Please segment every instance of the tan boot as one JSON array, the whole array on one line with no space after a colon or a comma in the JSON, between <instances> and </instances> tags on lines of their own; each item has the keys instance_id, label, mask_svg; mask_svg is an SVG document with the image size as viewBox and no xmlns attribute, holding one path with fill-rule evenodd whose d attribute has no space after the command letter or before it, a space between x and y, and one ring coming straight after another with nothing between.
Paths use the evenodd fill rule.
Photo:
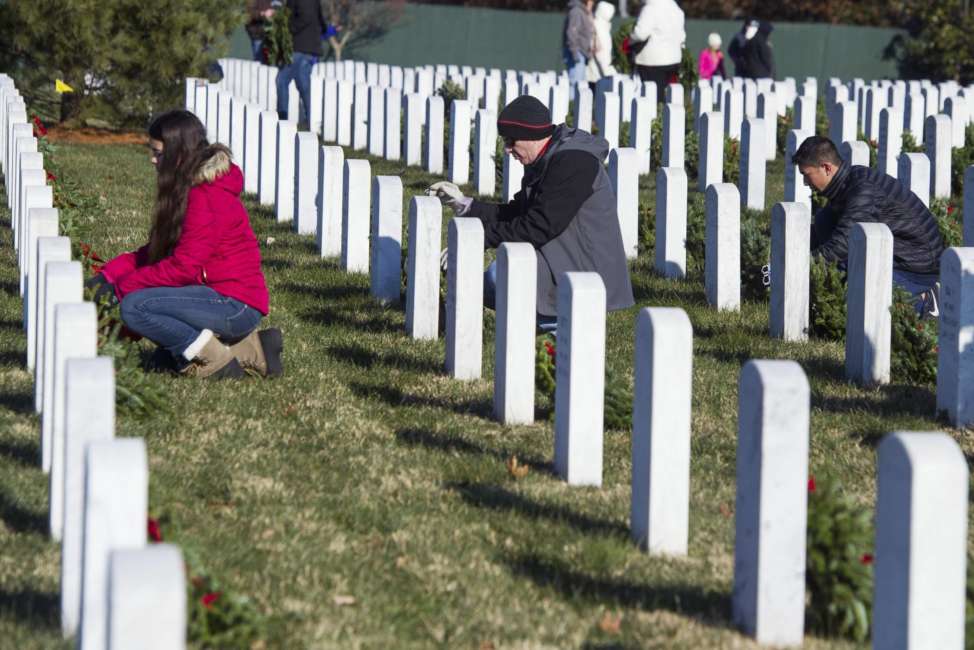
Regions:
<instances>
[{"instance_id":1,"label":"tan boot","mask_svg":"<svg viewBox=\"0 0 974 650\"><path fill-rule=\"evenodd\" d=\"M281 356L283 349L283 339L281 331L275 327L265 330L252 332L244 339L229 347L231 352L245 371L256 373L263 377L275 377L283 374L283 366Z\"/></svg>"},{"instance_id":2,"label":"tan boot","mask_svg":"<svg viewBox=\"0 0 974 650\"><path fill-rule=\"evenodd\" d=\"M222 379L226 378L237 379L246 375L229 348L218 340L211 330L204 329L196 340L183 352L183 356L190 362L181 372L186 376L202 378Z\"/></svg>"}]
</instances>

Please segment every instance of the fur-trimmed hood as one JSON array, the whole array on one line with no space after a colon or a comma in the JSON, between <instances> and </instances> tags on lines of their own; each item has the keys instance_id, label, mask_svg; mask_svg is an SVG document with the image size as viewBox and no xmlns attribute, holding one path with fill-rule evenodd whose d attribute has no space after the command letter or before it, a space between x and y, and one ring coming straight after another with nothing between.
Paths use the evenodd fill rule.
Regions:
<instances>
[{"instance_id":1,"label":"fur-trimmed hood","mask_svg":"<svg viewBox=\"0 0 974 650\"><path fill-rule=\"evenodd\" d=\"M221 144L214 144L209 147L210 155L202 161L196 172L194 179L194 185L210 182L211 183L228 172L233 164L232 157L232 153L229 148Z\"/></svg>"}]
</instances>

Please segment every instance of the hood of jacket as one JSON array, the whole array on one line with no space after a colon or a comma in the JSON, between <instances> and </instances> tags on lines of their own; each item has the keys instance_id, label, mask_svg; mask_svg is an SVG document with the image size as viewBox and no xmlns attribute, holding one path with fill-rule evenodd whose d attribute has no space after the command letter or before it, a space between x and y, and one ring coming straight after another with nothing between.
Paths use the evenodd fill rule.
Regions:
<instances>
[{"instance_id":1,"label":"hood of jacket","mask_svg":"<svg viewBox=\"0 0 974 650\"><path fill-rule=\"evenodd\" d=\"M586 151L596 157L600 162L604 163L609 152L609 145L607 140L584 131L567 126L563 124L556 127L549 145L542 155L533 163L524 167L524 186L532 185L545 175L548 165L555 154L561 151L574 150Z\"/></svg>"},{"instance_id":2,"label":"hood of jacket","mask_svg":"<svg viewBox=\"0 0 974 650\"><path fill-rule=\"evenodd\" d=\"M209 184L238 196L242 193L244 180L242 173L232 160L232 154L228 148L222 145L213 145L211 155L202 162L198 168L194 177L194 185Z\"/></svg>"},{"instance_id":3,"label":"hood of jacket","mask_svg":"<svg viewBox=\"0 0 974 650\"><path fill-rule=\"evenodd\" d=\"M603 0L598 3L595 10L595 18L608 22L610 23L615 13L615 6L612 4Z\"/></svg>"}]
</instances>

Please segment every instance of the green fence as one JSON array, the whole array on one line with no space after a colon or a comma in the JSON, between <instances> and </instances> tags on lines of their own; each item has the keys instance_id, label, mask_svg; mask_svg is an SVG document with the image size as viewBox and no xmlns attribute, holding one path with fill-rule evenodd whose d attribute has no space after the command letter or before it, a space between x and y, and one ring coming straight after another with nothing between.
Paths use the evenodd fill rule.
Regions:
<instances>
[{"instance_id":1,"label":"green fence","mask_svg":"<svg viewBox=\"0 0 974 650\"><path fill-rule=\"evenodd\" d=\"M562 70L560 50L563 14L498 10L437 5L407 4L401 20L379 39L347 51L344 57L405 66L442 63L527 70ZM901 30L822 24L778 23L772 37L779 77L792 76L799 78L814 76L823 81L829 77L874 79L899 77L895 62L884 59L884 52ZM709 32L720 32L726 46L740 26L738 21L687 20L687 46L695 56L705 47ZM242 28L234 34L232 56L250 58L249 42Z\"/></svg>"}]
</instances>

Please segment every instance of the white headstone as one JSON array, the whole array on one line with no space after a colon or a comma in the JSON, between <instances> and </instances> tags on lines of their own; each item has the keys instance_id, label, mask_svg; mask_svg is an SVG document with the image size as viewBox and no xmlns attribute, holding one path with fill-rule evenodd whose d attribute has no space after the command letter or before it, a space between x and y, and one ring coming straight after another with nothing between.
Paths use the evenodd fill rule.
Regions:
<instances>
[{"instance_id":1,"label":"white headstone","mask_svg":"<svg viewBox=\"0 0 974 650\"><path fill-rule=\"evenodd\" d=\"M387 160L398 161L401 157L402 95L400 90L395 88L386 88L384 92L384 120L385 128L384 155Z\"/></svg>"},{"instance_id":2,"label":"white headstone","mask_svg":"<svg viewBox=\"0 0 974 650\"><path fill-rule=\"evenodd\" d=\"M514 196L521 188L524 170L523 165L509 153L505 153L503 163L503 199L508 202L512 200Z\"/></svg>"},{"instance_id":3,"label":"white headstone","mask_svg":"<svg viewBox=\"0 0 974 650\"><path fill-rule=\"evenodd\" d=\"M963 180L963 246L969 247L974 245L974 164L965 169Z\"/></svg>"},{"instance_id":4,"label":"white headstone","mask_svg":"<svg viewBox=\"0 0 974 650\"><path fill-rule=\"evenodd\" d=\"M496 115L488 110L481 109L476 111L476 136L474 166L474 177L477 194L484 196L491 196L495 193L496 177L496 167L494 159L497 143Z\"/></svg>"},{"instance_id":5,"label":"white headstone","mask_svg":"<svg viewBox=\"0 0 974 650\"><path fill-rule=\"evenodd\" d=\"M344 185L344 152L340 146L322 146L319 152L318 165L318 187L316 241L320 257L340 257L342 250L342 236Z\"/></svg>"},{"instance_id":6,"label":"white headstone","mask_svg":"<svg viewBox=\"0 0 974 650\"><path fill-rule=\"evenodd\" d=\"M904 123L904 128L910 132L918 145L923 143L923 136L925 116L925 100L921 94L911 92L906 96L905 107L906 115Z\"/></svg>"},{"instance_id":7,"label":"white headstone","mask_svg":"<svg viewBox=\"0 0 974 650\"><path fill-rule=\"evenodd\" d=\"M113 551L110 556L108 594L108 650L124 650L137 647L143 650L183 650L186 646L187 610L186 569L179 547L167 544L156 544L143 549Z\"/></svg>"},{"instance_id":8,"label":"white headstone","mask_svg":"<svg viewBox=\"0 0 974 650\"><path fill-rule=\"evenodd\" d=\"M369 86L365 83L355 83L353 93L351 143L352 148L359 151L366 149L368 144L369 100Z\"/></svg>"},{"instance_id":9,"label":"white headstone","mask_svg":"<svg viewBox=\"0 0 974 650\"><path fill-rule=\"evenodd\" d=\"M53 322L54 326L52 371L49 377L53 387L50 409L46 403L41 419L49 426L51 445L51 462L49 486L49 525L52 538L56 541L61 541L64 521L65 471L65 414L67 374L67 363L69 359L88 359L97 355L97 316L95 305L89 302L61 303L55 306Z\"/></svg>"},{"instance_id":10,"label":"white headstone","mask_svg":"<svg viewBox=\"0 0 974 650\"><path fill-rule=\"evenodd\" d=\"M767 161L776 160L777 140L777 131L778 117L774 95L768 92L761 91L758 96L758 104L757 117L762 121L764 129L765 141L764 153ZM806 101L813 101L806 98ZM812 120L814 123L814 116Z\"/></svg>"},{"instance_id":11,"label":"white headstone","mask_svg":"<svg viewBox=\"0 0 974 650\"><path fill-rule=\"evenodd\" d=\"M444 150L443 145L444 127L443 123L444 117L444 106L442 97L436 96L431 96L427 100L425 151L425 169L431 174L443 174L443 160Z\"/></svg>"},{"instance_id":12,"label":"white headstone","mask_svg":"<svg viewBox=\"0 0 974 650\"><path fill-rule=\"evenodd\" d=\"M591 91L588 87L578 87L573 105L573 116L575 128L590 132L592 128L593 102L593 95Z\"/></svg>"},{"instance_id":13,"label":"white headstone","mask_svg":"<svg viewBox=\"0 0 974 650\"><path fill-rule=\"evenodd\" d=\"M243 155L244 191L249 194L258 194L259 188L260 158L260 108L255 104L246 104L244 111L244 148Z\"/></svg>"},{"instance_id":14,"label":"white headstone","mask_svg":"<svg viewBox=\"0 0 974 650\"><path fill-rule=\"evenodd\" d=\"M870 150L869 146L866 142L858 141L842 142L838 148L840 156L843 160L852 166L860 166L869 167L870 157Z\"/></svg>"},{"instance_id":15,"label":"white headstone","mask_svg":"<svg viewBox=\"0 0 974 650\"><path fill-rule=\"evenodd\" d=\"M46 266L44 277L43 333L40 342L39 357L43 364L43 384L35 383L35 391L40 391L41 433L42 466L44 473L50 472L52 461L52 440L55 421L53 412L54 406L55 330L55 306L64 303L81 303L83 294L83 282L81 262L63 262L49 262Z\"/></svg>"},{"instance_id":16,"label":"white headstone","mask_svg":"<svg viewBox=\"0 0 974 650\"><path fill-rule=\"evenodd\" d=\"M278 223L293 221L294 216L295 162L295 143L297 131L295 122L279 121L277 127L277 164L275 180L275 216Z\"/></svg>"},{"instance_id":17,"label":"white headstone","mask_svg":"<svg viewBox=\"0 0 974 650\"><path fill-rule=\"evenodd\" d=\"M217 137L216 141L229 147L231 140L231 108L232 94L228 91L218 91L216 94L218 107L217 114L217 128L216 126Z\"/></svg>"},{"instance_id":18,"label":"white headstone","mask_svg":"<svg viewBox=\"0 0 974 650\"><path fill-rule=\"evenodd\" d=\"M572 485L601 486L602 482L606 314L606 290L600 274L588 272L567 272L558 279L558 323L556 353L555 432L554 467L559 476Z\"/></svg>"},{"instance_id":19,"label":"white headstone","mask_svg":"<svg viewBox=\"0 0 974 650\"><path fill-rule=\"evenodd\" d=\"M47 211L53 208L53 188L45 185L25 186L22 209L22 230L23 234L18 255L19 260L20 294L26 298L29 263L32 252L36 254L36 237L35 230L43 236L50 236L49 225L51 215L58 214ZM40 220L35 223L35 215ZM46 209L41 212L37 209Z\"/></svg>"},{"instance_id":20,"label":"white headstone","mask_svg":"<svg viewBox=\"0 0 974 650\"><path fill-rule=\"evenodd\" d=\"M337 141L338 127L338 88L339 80L332 78L326 78L323 82L322 111L322 139L328 143L333 143Z\"/></svg>"},{"instance_id":21,"label":"white headstone","mask_svg":"<svg viewBox=\"0 0 974 650\"><path fill-rule=\"evenodd\" d=\"M930 200L930 161L925 153L903 153L899 156L898 165L898 179L916 195L925 206L929 206Z\"/></svg>"},{"instance_id":22,"label":"white headstone","mask_svg":"<svg viewBox=\"0 0 974 650\"><path fill-rule=\"evenodd\" d=\"M900 112L892 108L883 108L880 114L879 141L877 164L879 171L896 178L898 167L898 158L902 148L903 117Z\"/></svg>"},{"instance_id":23,"label":"white headstone","mask_svg":"<svg viewBox=\"0 0 974 650\"><path fill-rule=\"evenodd\" d=\"M632 536L641 547L654 554L686 555L688 546L693 335L691 322L683 309L672 307L642 308L637 319L634 369L635 377L633 404L631 509Z\"/></svg>"},{"instance_id":24,"label":"white headstone","mask_svg":"<svg viewBox=\"0 0 974 650\"><path fill-rule=\"evenodd\" d=\"M112 357L74 358L66 362L64 461L63 497L63 529L60 573L62 634L67 638L76 634L80 622L82 577L82 547L84 532L85 451L89 442L113 439L115 424L115 376L114 363Z\"/></svg>"},{"instance_id":25,"label":"white headstone","mask_svg":"<svg viewBox=\"0 0 974 650\"><path fill-rule=\"evenodd\" d=\"M406 324L407 333L415 340L434 340L438 338L440 283L440 253L442 208L438 198L426 196L414 196L410 204L408 241Z\"/></svg>"},{"instance_id":26,"label":"white headstone","mask_svg":"<svg viewBox=\"0 0 974 650\"><path fill-rule=\"evenodd\" d=\"M278 115L273 111L262 111L260 115L259 155L258 198L261 205L273 205L276 199L277 145Z\"/></svg>"},{"instance_id":27,"label":"white headstone","mask_svg":"<svg viewBox=\"0 0 974 650\"><path fill-rule=\"evenodd\" d=\"M778 360L750 360L742 369L739 382L738 403L737 487L735 509L734 584L732 599L732 621L762 644L787 646L802 644L804 631L806 531L810 393L807 378L797 362Z\"/></svg>"},{"instance_id":28,"label":"white headstone","mask_svg":"<svg viewBox=\"0 0 974 650\"><path fill-rule=\"evenodd\" d=\"M422 164L422 131L425 112L425 99L417 94L405 94L402 99L405 106L405 139L404 143L405 155L405 163L410 166L418 166Z\"/></svg>"},{"instance_id":29,"label":"white headstone","mask_svg":"<svg viewBox=\"0 0 974 650\"><path fill-rule=\"evenodd\" d=\"M965 427L974 421L974 396L969 389L974 377L974 280L974 248L949 248L941 255L940 272L940 311L938 337L937 398L937 411L945 411L952 424L958 427Z\"/></svg>"},{"instance_id":30,"label":"white headstone","mask_svg":"<svg viewBox=\"0 0 974 650\"><path fill-rule=\"evenodd\" d=\"M938 114L927 117L925 124L925 132L924 139L927 157L930 161L930 190L932 198L949 198L951 193L952 135L951 119L945 115Z\"/></svg>"},{"instance_id":31,"label":"white headstone","mask_svg":"<svg viewBox=\"0 0 974 650\"><path fill-rule=\"evenodd\" d=\"M371 170L369 161L358 159L345 160L343 185L342 238L341 265L344 270L355 273L369 273L369 244L371 188Z\"/></svg>"},{"instance_id":32,"label":"white headstone","mask_svg":"<svg viewBox=\"0 0 974 650\"><path fill-rule=\"evenodd\" d=\"M231 102L230 127L230 140L227 146L231 149L233 161L239 166L243 165L245 150L245 105L242 99L234 97Z\"/></svg>"},{"instance_id":33,"label":"white headstone","mask_svg":"<svg viewBox=\"0 0 974 650\"><path fill-rule=\"evenodd\" d=\"M764 120L755 118L748 118L743 122L741 141L740 168L741 199L743 207L755 210L764 210L765 202L766 169L767 159Z\"/></svg>"},{"instance_id":34,"label":"white headstone","mask_svg":"<svg viewBox=\"0 0 974 650\"><path fill-rule=\"evenodd\" d=\"M503 243L497 250L496 317L494 395L494 416L503 424L531 424L534 420L535 351L537 255L533 246L527 243Z\"/></svg>"},{"instance_id":35,"label":"white headstone","mask_svg":"<svg viewBox=\"0 0 974 650\"><path fill-rule=\"evenodd\" d=\"M794 130L789 130L786 140L784 192L784 201L789 202L800 203L811 207L811 190L805 183L797 165L793 164L792 159L794 155L807 138L812 137L811 133Z\"/></svg>"},{"instance_id":36,"label":"white headstone","mask_svg":"<svg viewBox=\"0 0 974 650\"><path fill-rule=\"evenodd\" d=\"M687 194L688 190L687 172L682 167L664 168L657 172L656 187L655 270L666 278L684 278L686 271ZM709 113L704 116L705 123L713 113Z\"/></svg>"},{"instance_id":37,"label":"white headstone","mask_svg":"<svg viewBox=\"0 0 974 650\"><path fill-rule=\"evenodd\" d=\"M897 432L884 437L878 448L878 493L877 497L872 636L874 648L914 648L959 649L965 647L965 605L969 471L963 452L948 434L940 432Z\"/></svg>"},{"instance_id":38,"label":"white headstone","mask_svg":"<svg viewBox=\"0 0 974 650\"><path fill-rule=\"evenodd\" d=\"M740 140L744 112L743 107L744 99L743 94L733 89L727 89L724 93L724 98L721 107L721 111L725 119L725 133L727 137L736 140Z\"/></svg>"},{"instance_id":39,"label":"white headstone","mask_svg":"<svg viewBox=\"0 0 974 650\"><path fill-rule=\"evenodd\" d=\"M27 223L28 236L25 244L28 250L26 276L26 289L23 302L24 322L27 332L27 368L32 371L35 367L37 342L39 332L37 328L38 317L37 310L43 304L38 302L37 297L39 292L38 281L39 276L38 265L38 256L39 240L43 238L54 238L58 236L58 210L54 208L34 208L29 211Z\"/></svg>"},{"instance_id":40,"label":"white headstone","mask_svg":"<svg viewBox=\"0 0 974 650\"><path fill-rule=\"evenodd\" d=\"M617 148L610 151L608 163L608 172L616 198L616 208L620 225L625 253L628 259L635 259L637 254L639 231L639 213L638 206L639 154L634 148Z\"/></svg>"},{"instance_id":41,"label":"white headstone","mask_svg":"<svg viewBox=\"0 0 974 650\"><path fill-rule=\"evenodd\" d=\"M619 147L619 128L620 98L618 94L614 93L605 93L601 95L601 110L596 110L599 130L599 135L608 141L610 150Z\"/></svg>"},{"instance_id":42,"label":"white headstone","mask_svg":"<svg viewBox=\"0 0 974 650\"><path fill-rule=\"evenodd\" d=\"M447 293L446 302L446 371L455 379L477 379L481 378L483 333L483 292L484 230L480 220L473 218L455 218L450 221L448 229Z\"/></svg>"},{"instance_id":43,"label":"white headstone","mask_svg":"<svg viewBox=\"0 0 974 650\"><path fill-rule=\"evenodd\" d=\"M105 648L107 644L109 577L109 562L112 551L144 548L147 536L148 464L144 440L140 438L119 438L114 440L93 442L88 445L85 457L84 527L81 623L79 646L83 649Z\"/></svg>"},{"instance_id":44,"label":"white headstone","mask_svg":"<svg viewBox=\"0 0 974 650\"><path fill-rule=\"evenodd\" d=\"M719 183L709 186L706 193L705 268L705 290L708 304L720 310L738 311L740 306L740 195L735 185L727 183Z\"/></svg>"},{"instance_id":45,"label":"white headstone","mask_svg":"<svg viewBox=\"0 0 974 650\"><path fill-rule=\"evenodd\" d=\"M398 176L376 176L372 182L371 263L371 295L384 304L398 305L400 301L401 275L402 266L401 259L402 208L403 192L402 179Z\"/></svg>"},{"instance_id":46,"label":"white headstone","mask_svg":"<svg viewBox=\"0 0 974 650\"><path fill-rule=\"evenodd\" d=\"M351 146L352 142L353 118L353 111L355 91L355 83L350 80L343 80L338 82L337 101L337 118L336 133L337 143L342 146Z\"/></svg>"},{"instance_id":47,"label":"white headstone","mask_svg":"<svg viewBox=\"0 0 974 650\"><path fill-rule=\"evenodd\" d=\"M951 140L953 148L961 148L965 146L965 139L967 126L969 121L966 100L959 97L948 97L945 102L945 113L950 117L951 125Z\"/></svg>"},{"instance_id":48,"label":"white headstone","mask_svg":"<svg viewBox=\"0 0 974 650\"><path fill-rule=\"evenodd\" d=\"M319 175L318 171L319 155L319 142L317 134L311 132L303 131L296 134L294 146L294 161L295 177L293 219L292 229L299 234L315 234L317 223L317 198Z\"/></svg>"},{"instance_id":49,"label":"white headstone","mask_svg":"<svg viewBox=\"0 0 974 650\"><path fill-rule=\"evenodd\" d=\"M32 324L30 330L34 333L35 341L32 351L28 351L29 367L34 368L35 404L35 412L41 412L43 397L43 372L44 366L43 345L45 329L45 301L47 264L51 262L69 262L71 258L71 243L68 237L39 237L37 244L37 269L30 290L33 296L33 316L30 320Z\"/></svg>"},{"instance_id":50,"label":"white headstone","mask_svg":"<svg viewBox=\"0 0 974 650\"><path fill-rule=\"evenodd\" d=\"M845 350L846 359L845 363L846 377L850 380L866 386L871 386L888 383L890 378L890 354L893 248L893 237L886 224L856 222L849 239L847 296L847 316Z\"/></svg>"},{"instance_id":51,"label":"white headstone","mask_svg":"<svg viewBox=\"0 0 974 650\"><path fill-rule=\"evenodd\" d=\"M809 205L788 202L775 204L772 213L770 274L771 278L770 319L770 335L774 338L779 338L790 341L806 340L809 321L809 289L811 217Z\"/></svg>"},{"instance_id":52,"label":"white headstone","mask_svg":"<svg viewBox=\"0 0 974 650\"><path fill-rule=\"evenodd\" d=\"M685 110L682 104L666 104L663 113L663 126L662 167L684 167L685 157Z\"/></svg>"},{"instance_id":53,"label":"white headstone","mask_svg":"<svg viewBox=\"0 0 974 650\"><path fill-rule=\"evenodd\" d=\"M368 150L371 155L378 157L384 157L385 132L384 116L385 112L385 100L384 89L378 86L370 86L368 92L368 111L367 134Z\"/></svg>"},{"instance_id":54,"label":"white headstone","mask_svg":"<svg viewBox=\"0 0 974 650\"><path fill-rule=\"evenodd\" d=\"M699 191L704 192L712 184L722 182L723 178L724 116L719 112L707 112L700 117L699 130L698 185Z\"/></svg>"},{"instance_id":55,"label":"white headstone","mask_svg":"<svg viewBox=\"0 0 974 650\"><path fill-rule=\"evenodd\" d=\"M857 127L856 118L857 106L855 102L851 101L846 101L838 104L830 115L830 139L835 143L840 143L850 141L855 141L857 137Z\"/></svg>"}]
</instances>

